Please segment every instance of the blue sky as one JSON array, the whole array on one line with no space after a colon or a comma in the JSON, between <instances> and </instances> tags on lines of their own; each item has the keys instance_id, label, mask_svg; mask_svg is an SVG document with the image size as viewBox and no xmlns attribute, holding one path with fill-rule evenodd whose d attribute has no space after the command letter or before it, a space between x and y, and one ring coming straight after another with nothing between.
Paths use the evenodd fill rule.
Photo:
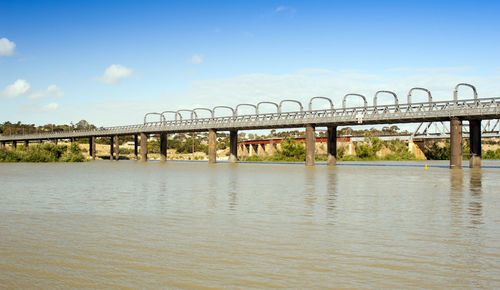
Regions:
<instances>
[{"instance_id":1,"label":"blue sky","mask_svg":"<svg viewBox=\"0 0 500 290\"><path fill-rule=\"evenodd\" d=\"M375 91L383 89L396 91L402 104L410 87L419 86L431 89L436 99L449 99L456 82L474 83L483 97L500 95L500 20L497 16L500 4L496 1L208 1L0 1L0 122L8 121L40 124L76 122L83 119L100 126L140 123L145 112L256 102L266 100L278 102L282 99L291 98L307 103L310 97L319 95L329 97L340 107L342 95L352 92L362 93L371 99ZM464 98L471 93L463 90Z\"/></svg>"}]
</instances>

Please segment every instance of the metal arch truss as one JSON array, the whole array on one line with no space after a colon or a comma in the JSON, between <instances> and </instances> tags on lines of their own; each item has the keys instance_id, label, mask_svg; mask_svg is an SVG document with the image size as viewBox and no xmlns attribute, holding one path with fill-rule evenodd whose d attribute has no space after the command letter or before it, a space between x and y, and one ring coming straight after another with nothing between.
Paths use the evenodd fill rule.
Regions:
<instances>
[{"instance_id":1,"label":"metal arch truss","mask_svg":"<svg viewBox=\"0 0 500 290\"><path fill-rule=\"evenodd\" d=\"M288 102L290 102L298 104L300 109L300 113L301 112L305 111L303 109L302 103L300 101L288 99L284 99L286 100L282 100L279 104L278 113L282 113L282 107L283 103Z\"/></svg>"},{"instance_id":2,"label":"metal arch truss","mask_svg":"<svg viewBox=\"0 0 500 290\"><path fill-rule=\"evenodd\" d=\"M327 100L329 103L331 111L332 110L334 109L334 105L331 99L327 98L328 97L317 96L316 97L312 97L309 102L308 106L308 110L311 111L312 111L312 103L314 99L320 99Z\"/></svg>"},{"instance_id":3,"label":"metal arch truss","mask_svg":"<svg viewBox=\"0 0 500 290\"><path fill-rule=\"evenodd\" d=\"M221 131L303 127L308 124L313 124L317 126L342 126L355 125L360 123L365 124L415 123L426 122L445 122L453 118L459 118L463 120L478 119L483 120L483 127L498 130L498 119L500 119L500 97L480 98L461 100L438 101L388 105L380 106L367 106L366 99L361 95L357 95L364 99L366 105L359 107L345 107L346 97L353 94L347 94L343 100L343 108L339 109L332 108L328 109L287 112L279 112L279 105L271 102L261 102L256 105L246 104L241 104L236 107L233 115L216 117L211 114L209 118L198 118L196 111L204 109L169 111L161 113L147 113L145 118L150 115L159 115L161 120L154 122L147 122L143 124L101 128L89 130L58 132L49 132L35 134L0 136L0 141L7 141L52 139L83 138L92 136L99 137L118 135L131 135L141 133L157 133L196 132L207 131L211 129ZM275 106L277 111L273 113L259 113L259 106L266 103ZM256 110L255 114L239 115L237 110L242 106L250 106ZM162 114L175 113L175 120L166 120ZM181 112L189 112L191 119L182 118ZM215 110L203 108L211 113Z\"/></svg>"},{"instance_id":4,"label":"metal arch truss","mask_svg":"<svg viewBox=\"0 0 500 290\"><path fill-rule=\"evenodd\" d=\"M175 115L175 121L180 120L182 120L182 115L177 111L163 111L161 114L163 118L164 121L166 121L166 116L165 118L164 114L170 113ZM178 118L179 116L179 120Z\"/></svg>"},{"instance_id":5,"label":"metal arch truss","mask_svg":"<svg viewBox=\"0 0 500 290\"><path fill-rule=\"evenodd\" d=\"M431 93L428 89L417 87L413 87L415 88L410 89L407 96L407 103L410 104L411 104L411 102L412 92L416 90L420 90L426 92L428 96L428 101L429 103L432 102L432 97Z\"/></svg>"},{"instance_id":6,"label":"metal arch truss","mask_svg":"<svg viewBox=\"0 0 500 290\"><path fill-rule=\"evenodd\" d=\"M373 98L373 106L376 107L377 107L377 98L380 93L383 93L392 95L394 98L394 104L397 106L399 106L399 102L396 93L395 93L391 91L383 90L381 90L376 92Z\"/></svg>"},{"instance_id":7,"label":"metal arch truss","mask_svg":"<svg viewBox=\"0 0 500 290\"><path fill-rule=\"evenodd\" d=\"M238 116L238 110L239 108L244 106L249 107L250 107L254 108L255 112L255 114L259 115L258 114L257 106L253 104L238 104L235 108L235 115Z\"/></svg>"},{"instance_id":8,"label":"metal arch truss","mask_svg":"<svg viewBox=\"0 0 500 290\"><path fill-rule=\"evenodd\" d=\"M342 103L342 108L345 109L346 107L346 101L348 96L357 96L362 98L364 102L364 108L367 108L368 104L365 96L361 95L362 94L348 93L350 94L346 94L343 98Z\"/></svg>"},{"instance_id":9,"label":"metal arch truss","mask_svg":"<svg viewBox=\"0 0 500 290\"><path fill-rule=\"evenodd\" d=\"M464 83L460 83L456 85L454 89L454 100L457 101L458 101L458 88L461 86L466 86L471 88L473 92L474 99L476 99L477 101L478 97L477 91L475 87L476 86L474 86L470 84Z\"/></svg>"},{"instance_id":10,"label":"metal arch truss","mask_svg":"<svg viewBox=\"0 0 500 290\"><path fill-rule=\"evenodd\" d=\"M263 104L268 104L272 105L276 107L276 110L279 115L280 111L280 105L279 105L276 103L267 101L263 101L258 103L257 104L256 109L256 113L258 116L260 112L259 111L259 107Z\"/></svg>"},{"instance_id":11,"label":"metal arch truss","mask_svg":"<svg viewBox=\"0 0 500 290\"><path fill-rule=\"evenodd\" d=\"M215 106L214 108L213 106L212 113L212 118L215 118L215 113L216 109L227 109L231 110L233 118L234 117L236 116L236 111L232 107L226 106Z\"/></svg>"},{"instance_id":12,"label":"metal arch truss","mask_svg":"<svg viewBox=\"0 0 500 290\"><path fill-rule=\"evenodd\" d=\"M152 115L156 115L160 116L160 122L163 122L164 120L163 114L162 113L154 112L149 112L151 113L146 113L144 117L144 124L147 124L147 116Z\"/></svg>"}]
</instances>

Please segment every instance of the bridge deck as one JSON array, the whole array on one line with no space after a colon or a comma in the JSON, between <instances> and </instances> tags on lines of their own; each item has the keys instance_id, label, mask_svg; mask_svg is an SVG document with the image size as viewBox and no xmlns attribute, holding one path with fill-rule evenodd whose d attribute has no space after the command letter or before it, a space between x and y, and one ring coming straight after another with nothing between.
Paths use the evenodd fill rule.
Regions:
<instances>
[{"instance_id":1,"label":"bridge deck","mask_svg":"<svg viewBox=\"0 0 500 290\"><path fill-rule=\"evenodd\" d=\"M471 120L478 119L500 119L500 98L496 98L487 98L416 103L408 104L369 106L345 108L274 113L266 113L250 115L241 115L207 118L195 118L180 120L166 120L158 122L150 122L142 124L102 128L91 130L68 131L62 132L49 132L34 134L0 136L0 141L8 141L75 138L84 137L97 137L123 135L132 135L142 133L163 133L200 132L212 129L220 131L303 127L308 124L319 126L338 126L368 124L382 124L445 121L455 118Z\"/></svg>"}]
</instances>

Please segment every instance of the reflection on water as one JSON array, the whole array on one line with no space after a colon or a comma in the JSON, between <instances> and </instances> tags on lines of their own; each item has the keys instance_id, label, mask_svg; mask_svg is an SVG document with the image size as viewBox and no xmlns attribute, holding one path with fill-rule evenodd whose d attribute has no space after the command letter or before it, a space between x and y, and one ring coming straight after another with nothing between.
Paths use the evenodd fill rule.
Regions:
<instances>
[{"instance_id":1,"label":"reflection on water","mask_svg":"<svg viewBox=\"0 0 500 290\"><path fill-rule=\"evenodd\" d=\"M500 288L500 221L499 168L449 170L445 168L345 166L330 168L325 166L238 164L168 163L108 162L75 164L0 164L0 288L198 288L202 287L251 288L314 288L341 287L358 288L366 285L376 288Z\"/></svg>"},{"instance_id":2,"label":"reflection on water","mask_svg":"<svg viewBox=\"0 0 500 290\"><path fill-rule=\"evenodd\" d=\"M338 168L336 167L334 168L329 168L328 173L327 179L326 194L326 208L327 212L326 212L328 223L333 224L335 223L335 206L337 194L337 172Z\"/></svg>"},{"instance_id":3,"label":"reflection on water","mask_svg":"<svg viewBox=\"0 0 500 290\"><path fill-rule=\"evenodd\" d=\"M471 200L469 203L469 213L471 216L471 223L474 225L482 224L482 203L481 199L482 189L482 169L470 169L470 179L469 188L471 196Z\"/></svg>"}]
</instances>

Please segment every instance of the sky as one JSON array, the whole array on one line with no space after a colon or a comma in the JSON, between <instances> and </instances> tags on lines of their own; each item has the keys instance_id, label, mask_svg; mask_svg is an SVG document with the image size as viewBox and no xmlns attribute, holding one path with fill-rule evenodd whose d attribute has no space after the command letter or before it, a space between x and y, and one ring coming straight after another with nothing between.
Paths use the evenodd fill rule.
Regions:
<instances>
[{"instance_id":1,"label":"sky","mask_svg":"<svg viewBox=\"0 0 500 290\"><path fill-rule=\"evenodd\" d=\"M335 107L342 107L342 97L348 93L362 93L372 103L373 94L379 90L396 91L400 103L406 103L408 90L413 87L429 88L436 100L451 100L455 84L464 82L476 85L480 97L500 96L500 17L500 1L192 1L46 1L0 0L0 121L20 122L40 125L49 123L66 124L84 119L98 126L110 126L142 123L145 113L223 105L233 107L240 103L279 102L284 99L297 99L306 107L311 97L322 96L333 100ZM472 98L471 90L462 87L459 98ZM416 92L414 101L425 101L426 95ZM392 103L388 95L378 99L379 104ZM315 109L325 108L327 104L319 101L314 103ZM290 102L283 109L293 111L299 109ZM361 105L360 100L352 99L348 105ZM219 109L216 115L225 115L230 112ZM272 112L271 106L262 109Z\"/></svg>"}]
</instances>

